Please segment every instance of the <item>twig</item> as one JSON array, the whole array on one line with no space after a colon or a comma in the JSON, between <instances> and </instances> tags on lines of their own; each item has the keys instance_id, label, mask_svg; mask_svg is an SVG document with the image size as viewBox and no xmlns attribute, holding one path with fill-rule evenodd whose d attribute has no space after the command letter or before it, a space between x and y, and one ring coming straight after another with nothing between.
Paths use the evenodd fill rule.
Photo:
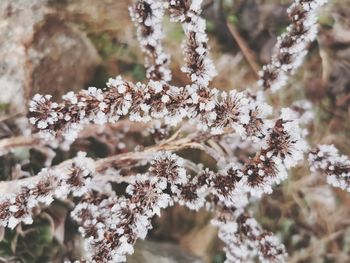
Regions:
<instances>
[{"instance_id":1,"label":"twig","mask_svg":"<svg viewBox=\"0 0 350 263\"><path fill-rule=\"evenodd\" d=\"M19 136L21 137L16 137L8 138L0 140L0 156L4 154L13 148L16 147L31 146L40 143L40 142L39 138L35 136L31 137Z\"/></svg>"},{"instance_id":2,"label":"twig","mask_svg":"<svg viewBox=\"0 0 350 263\"><path fill-rule=\"evenodd\" d=\"M127 160L148 160L152 158L152 154L161 151L177 151L188 148L192 148L199 149L205 151L205 148L199 143L192 141L192 138L184 138L170 142L145 148L142 152L132 152L121 154L116 155L102 159L96 161L96 171L101 172L105 170L106 168L110 167L110 164L114 164L121 163Z\"/></svg>"},{"instance_id":3,"label":"twig","mask_svg":"<svg viewBox=\"0 0 350 263\"><path fill-rule=\"evenodd\" d=\"M151 124L142 123L138 123L132 122L128 120L122 120L114 124L97 125L93 124L89 125L83 130L79 134L79 138L84 138L92 136L105 131L107 127L113 130L125 130L125 129L129 132L135 132L143 130L149 127ZM36 146L42 142L44 143L46 142L42 141L38 135L34 133L31 137L21 136L8 138L0 140L0 156L5 154L12 149L16 147L21 147Z\"/></svg>"},{"instance_id":4,"label":"twig","mask_svg":"<svg viewBox=\"0 0 350 263\"><path fill-rule=\"evenodd\" d=\"M202 5L202 10L205 10L211 6L214 2L213 0L209 0L205 1Z\"/></svg>"},{"instance_id":5,"label":"twig","mask_svg":"<svg viewBox=\"0 0 350 263\"><path fill-rule=\"evenodd\" d=\"M140 152L131 152L119 154L105 158L95 161L95 166L97 174L104 172L108 167L111 167L111 164L121 163L127 160L148 160L152 158L152 154L162 150L167 151L177 151L183 149L190 148L194 148L202 150L206 150L200 143L194 142L192 136L176 140L169 143L147 147L144 151ZM9 181L0 182L0 195L16 191L22 185L30 183L34 184L40 180L41 176L37 176L27 177L27 178ZM73 159L69 159L56 166L53 166L51 169L65 170L70 168L73 162ZM103 177L106 181L110 181L111 177L109 176L97 176L94 180L100 181ZM125 181L124 179L118 178L116 176L115 180L120 180ZM214 135L209 134L206 139L208 139Z\"/></svg>"},{"instance_id":6,"label":"twig","mask_svg":"<svg viewBox=\"0 0 350 263\"><path fill-rule=\"evenodd\" d=\"M26 113L24 112L16 112L18 113L14 113L10 115L7 115L0 117L0 122L3 122L13 118L17 118L23 116L25 116Z\"/></svg>"},{"instance_id":7,"label":"twig","mask_svg":"<svg viewBox=\"0 0 350 263\"><path fill-rule=\"evenodd\" d=\"M259 79L259 75L258 73L260 69L260 67L255 56L254 52L250 49L245 41L240 35L238 31L235 26L228 22L226 22L228 29L232 36L235 40L243 54L248 63L252 69L257 79Z\"/></svg>"},{"instance_id":8,"label":"twig","mask_svg":"<svg viewBox=\"0 0 350 263\"><path fill-rule=\"evenodd\" d=\"M316 248L323 245L324 244L326 244L331 241L335 239L340 235L344 233L344 231L343 229L329 235L329 236L323 238L317 241L299 254L297 254L291 258L289 260L290 263L294 263L299 262L303 259L304 259Z\"/></svg>"}]
</instances>

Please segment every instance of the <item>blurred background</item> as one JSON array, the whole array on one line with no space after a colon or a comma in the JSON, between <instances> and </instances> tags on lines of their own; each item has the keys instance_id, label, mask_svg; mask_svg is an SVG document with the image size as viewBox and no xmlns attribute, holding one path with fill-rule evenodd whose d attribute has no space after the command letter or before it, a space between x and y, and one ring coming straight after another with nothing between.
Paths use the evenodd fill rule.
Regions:
<instances>
[{"instance_id":1,"label":"blurred background","mask_svg":"<svg viewBox=\"0 0 350 263\"><path fill-rule=\"evenodd\" d=\"M26 118L28 101L35 93L50 94L57 100L68 91L76 91L92 86L102 88L109 77L121 75L126 79L134 81L145 81L145 71L143 59L128 12L130 0L0 0L0 141L30 134ZM350 262L350 194L328 186L323 178L310 176L308 166L302 165L290 172L289 179L275 189L274 193L251 204L251 210L264 228L277 234L288 250L290 262ZM312 44L305 62L282 92L269 95L269 103L278 109L301 99L311 100L314 107L314 120L309 126L309 139L312 145L319 143L335 144L345 155L350 153L350 0L334 0L319 12L320 33L317 40ZM286 10L291 0L206 0L203 5L203 15L207 20L207 29L210 39L211 55L219 73L210 86L224 90L237 89L242 91L256 82L258 69L269 61L277 36L285 31L288 21ZM204 210L198 213L176 206L163 212L161 217L154 220L154 227L146 241L138 242L135 253L128 262L162 263L189 262L205 262L222 263L225 258L216 230L210 223L211 215ZM56 201L51 207L39 210L34 225L17 228L11 231L0 228L0 262L63 262L64 258L78 258L82 242L76 227L67 214L72 207L72 203ZM55 150L55 157L51 160L54 165L74 155L79 150L86 150L90 156L99 158L151 144L150 138L143 135L141 126L123 135L120 128L115 126L97 130L87 129L69 150ZM27 145L2 154L0 148L0 180L10 180L35 174L47 163L52 150L36 145ZM171 23L167 17L164 22L166 34L165 47L172 56L173 84L185 85L190 81L180 70L182 63L181 43L183 39L183 33L180 25ZM205 156L197 156L204 164L207 160Z\"/></svg>"}]
</instances>

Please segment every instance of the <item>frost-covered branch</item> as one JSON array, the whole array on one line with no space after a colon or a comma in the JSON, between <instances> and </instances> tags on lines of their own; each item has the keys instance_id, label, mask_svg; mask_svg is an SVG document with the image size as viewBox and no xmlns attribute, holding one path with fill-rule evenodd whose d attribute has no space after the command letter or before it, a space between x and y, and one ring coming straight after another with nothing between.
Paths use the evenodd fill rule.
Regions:
<instances>
[{"instance_id":1,"label":"frost-covered branch","mask_svg":"<svg viewBox=\"0 0 350 263\"><path fill-rule=\"evenodd\" d=\"M307 49L310 43L315 40L317 33L317 11L319 7L325 4L328 0L295 0L293 4L288 9L288 15L292 23L287 28L285 33L278 37L275 47L275 53L272 57L270 64L263 66L262 70L259 74L261 79L258 82L259 86L265 90L270 89L276 91L283 87L287 83L288 79L302 63L304 58L307 53Z\"/></svg>"},{"instance_id":2,"label":"frost-covered branch","mask_svg":"<svg viewBox=\"0 0 350 263\"><path fill-rule=\"evenodd\" d=\"M121 262L126 261L125 255L133 253L133 248L134 244L138 238L145 239L148 229L152 228L150 220L155 214L160 215L160 208L166 208L169 204L170 200L170 196L162 191L167 187L159 178L140 175L135 178L133 183L129 185L126 191L129 197L123 197L111 196L107 198L87 198L77 205L72 213L72 217L77 221L80 226L79 230L86 239L86 246L88 253L87 259L91 262Z\"/></svg>"},{"instance_id":3,"label":"frost-covered branch","mask_svg":"<svg viewBox=\"0 0 350 263\"><path fill-rule=\"evenodd\" d=\"M0 156L1 156L7 153L13 149L17 147L31 146L36 145L39 143L40 145L40 137L36 136L28 137L21 136L17 137L14 137L3 139L0 140Z\"/></svg>"},{"instance_id":4,"label":"frost-covered branch","mask_svg":"<svg viewBox=\"0 0 350 263\"><path fill-rule=\"evenodd\" d=\"M145 54L145 65L147 69L147 78L156 81L171 81L171 73L168 67L170 56L164 52L162 42L164 35L162 25L164 13L164 5L163 0L139 0L129 9L131 17L137 29L137 34L141 47Z\"/></svg>"},{"instance_id":5,"label":"frost-covered branch","mask_svg":"<svg viewBox=\"0 0 350 263\"><path fill-rule=\"evenodd\" d=\"M1 225L8 226L12 228L22 221L26 223L31 223L32 217L31 216L33 208L41 204L48 205L53 201L53 198L66 198L70 192L77 196L81 196L89 190L90 181L93 180L94 184L102 181L105 183L109 181L122 182L131 182L128 180L119 178L119 176L110 177L102 175L97 177L93 177L93 173L103 173L110 167L117 164L122 165L131 160L135 161L140 160L150 161L156 152L163 150L178 150L186 148L196 147L197 143L190 138L186 139L182 138L165 144L146 148L143 152L133 152L120 154L95 161L90 158L86 158L83 153L78 154L78 157L66 161L56 166L49 168L44 168L38 175L22 179L10 181L0 182L0 205L1 209L0 218Z\"/></svg>"},{"instance_id":6,"label":"frost-covered branch","mask_svg":"<svg viewBox=\"0 0 350 263\"><path fill-rule=\"evenodd\" d=\"M83 201L76 207L73 213L73 218L81 225L80 230L86 239L90 259L94 262L117 262L125 260L125 255L133 253L133 246L138 238L144 238L151 227L150 220L154 215L160 215L160 210L176 202L195 210L205 207L206 202L223 203L233 207L237 206L244 207L247 203L247 194L249 194L248 179L252 175L236 170L233 166L217 173L205 169L193 176L189 174L183 166L184 160L175 154L161 151L155 154L147 173L134 176L126 190L126 197L111 197L101 200L87 202ZM249 246L257 245L260 259L272 259L276 262L285 256L284 249L270 233L264 233L253 219L249 220L245 217L238 217L239 232L249 241ZM270 176L266 174L259 177ZM221 231L226 228L220 227Z\"/></svg>"},{"instance_id":7,"label":"frost-covered branch","mask_svg":"<svg viewBox=\"0 0 350 263\"><path fill-rule=\"evenodd\" d=\"M134 121L142 121L147 122L153 119L164 120L165 124L173 126L186 119L203 130L210 128L213 133L220 133L227 129L234 129L243 136L254 137L260 137L264 128L266 116L270 114L271 109L264 101L256 99L244 93L233 90L229 92L219 91L215 89L200 88L196 86L178 87L159 82L150 81L147 85L139 83L135 84L125 81L120 77L107 81L108 89L103 90L92 88L76 93L70 92L63 96L63 102L59 104L51 101L51 96L36 94L30 104L30 122L37 127L43 136L49 139L60 133L69 140L74 140L84 124L90 123L103 124L108 122L112 123L125 116Z\"/></svg>"},{"instance_id":8,"label":"frost-covered branch","mask_svg":"<svg viewBox=\"0 0 350 263\"><path fill-rule=\"evenodd\" d=\"M167 6L173 21L181 23L186 37L186 39L183 44L183 51L185 63L185 66L182 67L182 71L187 74L193 83L201 87L207 87L209 83L217 74L213 62L209 57L208 38L205 32L205 25L206 23L204 19L200 17L202 0L166 0Z\"/></svg>"},{"instance_id":9,"label":"frost-covered branch","mask_svg":"<svg viewBox=\"0 0 350 263\"><path fill-rule=\"evenodd\" d=\"M0 199L0 225L14 228L18 223L23 222L30 225L32 222L32 209L40 204L48 205L53 202L53 198L66 198L69 193L71 193L75 196L81 196L88 191L88 187L87 187L91 180L91 176L95 168L94 163L91 159L85 158L85 154L79 153L77 157L71 162L67 162L55 169L43 169L38 175L36 179L16 187L20 188L12 193L2 195Z\"/></svg>"},{"instance_id":10,"label":"frost-covered branch","mask_svg":"<svg viewBox=\"0 0 350 263\"><path fill-rule=\"evenodd\" d=\"M124 220L132 220L139 215L144 221L133 221L123 225L129 229L127 233L131 233L129 238L116 231L122 230L111 229L110 223L99 224L93 227L101 226L103 235L97 236L91 234L99 231L92 232L90 220L83 220L83 235L94 237L87 240L92 257L96 260L101 257L109 258L112 254L121 259L128 253L132 251L130 247L142 234L132 232L129 228L133 228L144 231L150 228L149 219L154 215L159 213L159 208L164 208L173 201L187 206L191 209L197 210L205 205L208 200L215 200L231 207L239 205L244 206L247 202L247 194L260 196L264 192L269 192L272 184L278 182L285 177L284 172L285 168L278 170L277 165L281 168L287 157L291 157L296 149L292 131L296 132L291 127L283 126L291 122L278 119L273 127L269 132L266 148L261 150L254 159L243 165L241 169L232 164L228 167L216 173L208 170L204 170L191 178L186 171L182 159L175 155L168 152L153 152L154 159L150 161L149 173L133 177L126 192L131 201L126 201L121 197L119 204L125 204L120 207L115 207L117 218L124 218L120 213L129 207L135 209L135 202L146 211L134 210L127 214L130 218ZM81 176L82 169L75 160L64 169L43 170L40 175L41 179L33 184L27 184L16 194L5 196L1 203L4 213L1 218L12 227L21 221L30 223L30 209L40 203L49 204L53 197L65 197L71 190L75 194L81 194L86 193L87 189L84 179L88 175ZM132 155L136 158L142 158L143 153L127 153L115 158L111 157L94 162L89 161L89 166L94 166L94 170L99 171L117 160L125 160L130 159ZM145 150L144 155L149 156L156 147ZM105 250L114 241L115 250ZM168 147L170 148L185 140L180 139ZM96 210L103 212L106 204ZM86 206L83 201L77 208ZM111 242L105 235L114 237ZM165 189L170 189L171 193L166 193ZM20 216L13 212L21 211ZM292 165L288 160L285 165ZM115 199L111 204L116 204ZM33 200L29 204L27 200ZM99 213L98 218L103 217Z\"/></svg>"},{"instance_id":11,"label":"frost-covered branch","mask_svg":"<svg viewBox=\"0 0 350 263\"><path fill-rule=\"evenodd\" d=\"M284 245L271 233L263 230L256 220L246 213L238 209L233 208L231 209L224 207L218 212L216 218L211 222L219 228L219 237L225 244L226 259L225 263L242 262L253 262L255 257L258 256L261 263L262 262L270 263L273 262L277 263L287 262L287 254Z\"/></svg>"},{"instance_id":12,"label":"frost-covered branch","mask_svg":"<svg viewBox=\"0 0 350 263\"><path fill-rule=\"evenodd\" d=\"M339 151L332 145L319 145L316 149L310 152L308 160L310 164L311 172L315 173L318 172L326 176L326 179L329 184L335 187L338 187L349 192L350 192L350 161L348 157L344 155L339 154Z\"/></svg>"}]
</instances>

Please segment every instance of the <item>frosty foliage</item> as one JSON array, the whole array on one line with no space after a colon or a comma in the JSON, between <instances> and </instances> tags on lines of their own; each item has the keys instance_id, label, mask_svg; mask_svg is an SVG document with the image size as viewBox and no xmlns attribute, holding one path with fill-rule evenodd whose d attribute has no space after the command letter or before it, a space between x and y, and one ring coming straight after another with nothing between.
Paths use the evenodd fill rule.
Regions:
<instances>
[{"instance_id":1,"label":"frosty foliage","mask_svg":"<svg viewBox=\"0 0 350 263\"><path fill-rule=\"evenodd\" d=\"M310 152L309 157L310 168L312 173L319 172L325 176L328 183L334 187L338 187L349 192L350 192L350 161L348 157L344 155L339 154L338 150L332 145L319 145L318 148Z\"/></svg>"},{"instance_id":2,"label":"frosty foliage","mask_svg":"<svg viewBox=\"0 0 350 263\"><path fill-rule=\"evenodd\" d=\"M257 256L261 262L271 263L286 262L287 254L284 245L280 244L277 238L271 233L263 230L256 220L246 213L241 209L236 209L220 208L217 213L216 218L212 220L212 224L218 227L219 231L218 236L225 243L226 263L233 262L254 262L254 258Z\"/></svg>"},{"instance_id":3,"label":"frosty foliage","mask_svg":"<svg viewBox=\"0 0 350 263\"><path fill-rule=\"evenodd\" d=\"M271 89L272 91L276 91L283 87L288 80L290 74L293 74L298 67L302 64L304 58L307 53L307 48L312 41L314 41L317 35L317 11L319 7L325 4L328 0L295 0L293 4L287 10L291 23L287 28L285 33L280 36L279 37L275 46L275 54L272 56L271 63L263 67L259 74L260 75L259 86L266 90L267 89Z\"/></svg>"},{"instance_id":4,"label":"frosty foliage","mask_svg":"<svg viewBox=\"0 0 350 263\"><path fill-rule=\"evenodd\" d=\"M315 39L317 30L316 9L326 1L314 0L295 0L288 12L292 23L277 41L275 54L270 64L263 67L258 85L263 91L220 91L208 85L217 73L210 57L204 19L200 17L202 0L138 0L129 9L145 59L148 83L134 83L125 80L120 76L108 80L106 89L90 87L77 93L69 92L63 96L60 103L53 102L51 96L36 94L29 105L30 122L44 139L64 138L71 141L75 140L84 126L93 123L98 125L114 123L122 119L137 122L152 123L151 135L161 135L154 146L139 151L93 160L81 153L69 162L43 170L36 176L36 180L24 183L15 191L0 198L0 224L13 228L21 222L32 224L32 209L39 205L48 205L56 198L66 199L70 193L78 198L70 216L78 223L80 232L85 239L86 256L82 261L95 262L125 262L127 256L133 253L136 239L144 239L151 228L151 218L161 215L161 210L178 203L192 210L207 209L217 214L212 223L219 228L219 237L225 244L226 262L252 262L257 258L262 262L287 262L287 255L284 247L272 233L264 231L256 220L245 209L251 200L272 192L274 186L287 178L289 169L301 162L309 149L306 139L307 132L302 126L308 124L313 117L311 104L305 101L299 101L277 113L265 100L264 89L277 90L285 84L288 78L301 63L309 43ZM322 145L308 153L312 172L318 171L325 175L329 183L349 191L350 166L348 158L340 155L333 146ZM182 47L185 63L181 70L188 75L189 84L183 87L169 84L171 73L168 67L170 58L162 46L163 37L162 20L167 12L172 21L182 24L185 37ZM204 151L217 162L215 169L210 169L202 164L197 164L175 153L180 149L195 148ZM118 194L110 188L96 187L90 180L103 177L114 176L127 185ZM181 137L181 133L171 134L171 128L180 127L191 127L193 135ZM236 151L247 151L247 159L241 159L236 155ZM120 176L123 164L129 168L127 176ZM220 145L229 145L223 151Z\"/></svg>"},{"instance_id":5,"label":"frosty foliage","mask_svg":"<svg viewBox=\"0 0 350 263\"><path fill-rule=\"evenodd\" d=\"M185 65L181 68L183 72L187 74L193 83L201 87L207 87L212 78L216 76L217 73L212 61L208 55L208 39L205 30L205 20L200 17L202 0L196 0L192 1L188 0L166 0L166 6L170 13L171 18L173 21L181 23L186 37L182 47L185 61Z\"/></svg>"},{"instance_id":6,"label":"frosty foliage","mask_svg":"<svg viewBox=\"0 0 350 263\"><path fill-rule=\"evenodd\" d=\"M46 96L36 95L31 102L31 123L35 125L44 138L52 138L57 135L61 135L70 140L74 140L83 126L89 123L102 124L115 122L122 117L127 117L132 121L148 122L155 119L164 121L166 125L175 126L185 119L204 131L209 130L214 134L223 133L225 129L234 129L244 137L257 137L262 136L261 131L265 130L265 118L270 110L264 101L258 101L243 92L232 91L227 92L201 87L194 84L184 87L178 87L157 81L150 81L147 85L139 83L134 84L123 80L120 76L107 82L108 89L102 90L91 87L76 94L69 93L63 97L64 101L59 104L51 102L50 97Z\"/></svg>"},{"instance_id":7,"label":"frosty foliage","mask_svg":"<svg viewBox=\"0 0 350 263\"><path fill-rule=\"evenodd\" d=\"M137 36L140 43L141 47L145 54L145 65L147 69L147 78L157 81L171 81L171 73L167 66L168 66L170 57L164 52L162 45L162 40L164 36L162 28L162 22L164 14L164 7L163 0L146 0L144 1L139 1L132 7L130 7L130 11L131 17L137 29Z\"/></svg>"},{"instance_id":8,"label":"frosty foliage","mask_svg":"<svg viewBox=\"0 0 350 263\"><path fill-rule=\"evenodd\" d=\"M88 196L79 203L72 212L72 216L80 225L79 230L86 239L86 248L89 253L87 259L91 262L121 262L126 261L126 255L134 253L133 245L138 238L144 239L148 231L151 227L150 219L155 215L160 215L160 209L166 208L169 204L170 200L170 196L163 192L166 186L163 181L156 177L150 177L146 175L137 175L133 183L128 186L126 193L131 197L123 197L113 196L108 197L102 196Z\"/></svg>"},{"instance_id":9,"label":"frosty foliage","mask_svg":"<svg viewBox=\"0 0 350 263\"><path fill-rule=\"evenodd\" d=\"M85 153L80 152L76 158L74 158L72 162L62 167L57 167L48 169L44 168L37 176L37 182L20 185L19 189L9 194L2 195L0 199L0 225L13 228L22 221L26 224L30 224L33 222L32 215L32 210L39 205L48 205L52 203L55 198L65 198L71 193L75 196L82 196L88 192L92 174L94 173L94 163L92 160L85 157Z\"/></svg>"}]
</instances>

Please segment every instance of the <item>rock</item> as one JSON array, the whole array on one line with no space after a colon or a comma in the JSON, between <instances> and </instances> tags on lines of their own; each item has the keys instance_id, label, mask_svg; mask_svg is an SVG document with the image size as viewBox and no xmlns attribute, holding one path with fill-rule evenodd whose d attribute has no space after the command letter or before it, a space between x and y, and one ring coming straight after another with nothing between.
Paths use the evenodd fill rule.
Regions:
<instances>
[{"instance_id":1,"label":"rock","mask_svg":"<svg viewBox=\"0 0 350 263\"><path fill-rule=\"evenodd\" d=\"M191 255L187 252L183 250L180 246L172 243L166 242L161 242L163 243L158 242L148 241L149 240L143 241L140 240L136 243L135 252L133 255L128 258L127 262L130 263L203 263L202 260Z\"/></svg>"},{"instance_id":2,"label":"rock","mask_svg":"<svg viewBox=\"0 0 350 263\"><path fill-rule=\"evenodd\" d=\"M213 226L210 222L200 227L195 228L181 239L181 245L186 248L195 255L205 259L205 262L210 262L212 257L211 253L215 248L215 246L218 242L218 232L217 228Z\"/></svg>"},{"instance_id":3,"label":"rock","mask_svg":"<svg viewBox=\"0 0 350 263\"><path fill-rule=\"evenodd\" d=\"M31 91L31 95L38 93L50 94L54 97L58 99L66 92L70 90L76 91L82 89L86 83L90 80L93 73L94 68L98 61L98 56L94 47L88 38L83 33L73 26L65 22L56 16L52 15L47 15L39 26L36 26L35 31L31 45L27 52L30 65L32 67L30 80Z\"/></svg>"},{"instance_id":4,"label":"rock","mask_svg":"<svg viewBox=\"0 0 350 263\"><path fill-rule=\"evenodd\" d=\"M72 25L59 18L60 14L54 9L49 7L49 0L0 0L0 7L0 96L0 105L6 105L6 113L14 114L19 112L25 114L27 110L28 100L36 93L49 93L57 97L68 91L81 89L90 79L94 68L99 60L97 52L87 37Z\"/></svg>"}]
</instances>

